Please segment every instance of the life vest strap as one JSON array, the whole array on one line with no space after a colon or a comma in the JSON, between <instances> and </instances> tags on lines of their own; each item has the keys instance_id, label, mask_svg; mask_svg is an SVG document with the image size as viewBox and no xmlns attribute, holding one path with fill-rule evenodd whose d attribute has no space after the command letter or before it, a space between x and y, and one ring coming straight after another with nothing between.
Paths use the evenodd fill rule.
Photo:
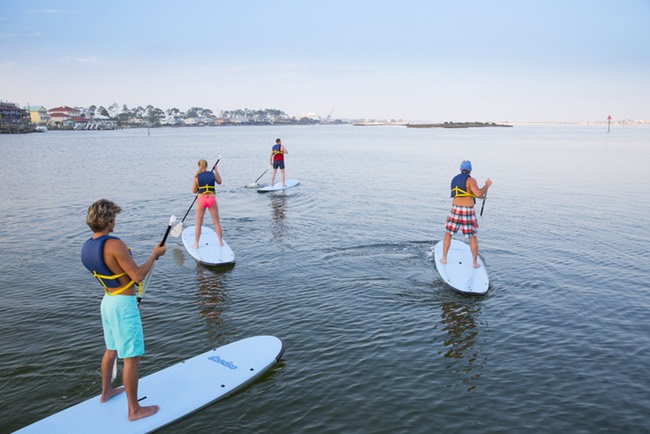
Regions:
<instances>
[{"instance_id":1,"label":"life vest strap","mask_svg":"<svg viewBox=\"0 0 650 434\"><path fill-rule=\"evenodd\" d=\"M452 190L452 193L454 193L454 196L452 197L471 197L475 198L477 197L473 194L461 189L462 188L456 187L455 186Z\"/></svg>"},{"instance_id":2,"label":"life vest strap","mask_svg":"<svg viewBox=\"0 0 650 434\"><path fill-rule=\"evenodd\" d=\"M115 275L100 275L93 271L93 275L100 283L104 287L104 291L106 295L113 296L118 295L130 288L133 284L137 283L133 280L130 280L127 284L117 289L112 291L112 292L108 290L108 286L105 284L104 279L109 280L115 280L127 274L125 272ZM138 295L141 295L142 291L142 284L141 282L137 284Z\"/></svg>"},{"instance_id":3,"label":"life vest strap","mask_svg":"<svg viewBox=\"0 0 650 434\"><path fill-rule=\"evenodd\" d=\"M216 193L216 188L215 186L207 185L203 185L205 186L200 186L198 187L199 191L200 194L215 193Z\"/></svg>"}]
</instances>

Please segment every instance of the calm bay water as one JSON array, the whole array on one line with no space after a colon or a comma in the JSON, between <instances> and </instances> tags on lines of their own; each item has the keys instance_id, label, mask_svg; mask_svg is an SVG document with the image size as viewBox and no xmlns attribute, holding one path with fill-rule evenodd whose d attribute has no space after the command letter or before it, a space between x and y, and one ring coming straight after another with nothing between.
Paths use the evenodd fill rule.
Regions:
<instances>
[{"instance_id":1,"label":"calm bay water","mask_svg":"<svg viewBox=\"0 0 650 434\"><path fill-rule=\"evenodd\" d=\"M215 347L251 335L272 334L285 340L285 357L268 375L240 392L162 430L166 432L287 433L574 432L650 432L650 381L644 371L650 356L650 322L647 278L650 271L650 174L650 127L615 127L608 135L604 126L525 126L460 130L338 126L214 128L67 132L0 137L0 265L0 351L0 432L10 432L100 393L99 363L104 350L98 308L103 293L79 261L79 250L90 233L85 224L86 207L103 196L123 206L116 230L141 262L163 234L171 213L181 218L192 201L191 180L199 157L218 163L225 184L217 191L224 236L237 255L236 265L226 270L200 267L186 254L179 239L169 239L167 255L159 260L142 308L147 352L140 365L143 376ZM480 251L492 279L489 294L471 299L454 293L442 283L433 266L433 245L441 239L449 205L448 184L463 159L471 159L480 185L489 176L493 181L479 232ZM288 149L287 177L300 179L301 185L282 194L264 195L245 187L265 171L271 146L277 136ZM270 182L270 170L261 181Z\"/></svg>"}]
</instances>

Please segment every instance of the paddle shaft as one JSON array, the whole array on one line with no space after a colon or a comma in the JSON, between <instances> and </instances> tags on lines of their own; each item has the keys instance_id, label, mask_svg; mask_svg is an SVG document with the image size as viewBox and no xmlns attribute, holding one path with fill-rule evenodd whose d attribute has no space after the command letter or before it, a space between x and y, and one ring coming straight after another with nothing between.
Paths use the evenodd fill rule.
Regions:
<instances>
[{"instance_id":1,"label":"paddle shaft","mask_svg":"<svg viewBox=\"0 0 650 434\"><path fill-rule=\"evenodd\" d=\"M165 243L168 237L173 225L173 224L170 220L170 222L166 229L164 236L159 245L162 247ZM137 304L139 306L142 300L142 296L138 295L136 298ZM155 265L155 261L148 273L149 274L152 272ZM158 259L158 257L156 257L156 262ZM174 216L172 218L175 220Z\"/></svg>"},{"instance_id":2,"label":"paddle shaft","mask_svg":"<svg viewBox=\"0 0 650 434\"><path fill-rule=\"evenodd\" d=\"M191 210L198 197L198 193L197 193L192 203L188 209L186 213L182 219L181 222L182 224ZM215 163L211 170L213 172L220 160L221 159L218 159Z\"/></svg>"},{"instance_id":3,"label":"paddle shaft","mask_svg":"<svg viewBox=\"0 0 650 434\"><path fill-rule=\"evenodd\" d=\"M270 169L268 168L254 181L254 183L258 183L256 182Z\"/></svg>"},{"instance_id":4,"label":"paddle shaft","mask_svg":"<svg viewBox=\"0 0 650 434\"><path fill-rule=\"evenodd\" d=\"M160 244L161 248L165 244L166 240L167 239L172 227L172 224L169 224L166 230L163 238ZM158 259L157 257L156 260Z\"/></svg>"},{"instance_id":5,"label":"paddle shaft","mask_svg":"<svg viewBox=\"0 0 650 434\"><path fill-rule=\"evenodd\" d=\"M480 212L480 216L482 216L487 196L487 192L484 194L483 201Z\"/></svg>"}]
</instances>

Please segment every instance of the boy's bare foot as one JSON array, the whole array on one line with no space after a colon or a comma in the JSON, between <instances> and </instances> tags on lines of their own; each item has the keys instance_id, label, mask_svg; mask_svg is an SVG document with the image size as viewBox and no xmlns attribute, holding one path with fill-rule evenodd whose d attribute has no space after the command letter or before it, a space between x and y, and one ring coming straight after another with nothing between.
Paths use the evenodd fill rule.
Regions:
<instances>
[{"instance_id":1,"label":"boy's bare foot","mask_svg":"<svg viewBox=\"0 0 650 434\"><path fill-rule=\"evenodd\" d=\"M447 262L446 258L442 258L440 262L443 264L446 264Z\"/></svg>"},{"instance_id":2,"label":"boy's bare foot","mask_svg":"<svg viewBox=\"0 0 650 434\"><path fill-rule=\"evenodd\" d=\"M198 247L198 244L194 244L193 247L194 249L198 249L199 245Z\"/></svg>"},{"instance_id":3,"label":"boy's bare foot","mask_svg":"<svg viewBox=\"0 0 650 434\"><path fill-rule=\"evenodd\" d=\"M120 387L116 388L111 388L110 390L104 391L103 392L100 396L100 402L104 403L114 396L121 393L125 391L124 387Z\"/></svg>"},{"instance_id":4,"label":"boy's bare foot","mask_svg":"<svg viewBox=\"0 0 650 434\"><path fill-rule=\"evenodd\" d=\"M478 263L474 263L473 268L480 268L480 264Z\"/></svg>"},{"instance_id":5,"label":"boy's bare foot","mask_svg":"<svg viewBox=\"0 0 650 434\"><path fill-rule=\"evenodd\" d=\"M151 406L142 406L133 414L129 414L128 419L129 421L133 421L151 416L157 413L159 408L156 404Z\"/></svg>"}]
</instances>

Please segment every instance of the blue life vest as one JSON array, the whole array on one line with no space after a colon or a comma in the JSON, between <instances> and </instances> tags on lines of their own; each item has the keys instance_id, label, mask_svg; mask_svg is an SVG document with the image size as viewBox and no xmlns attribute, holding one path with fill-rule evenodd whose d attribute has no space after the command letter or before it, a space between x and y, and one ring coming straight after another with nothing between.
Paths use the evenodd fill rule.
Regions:
<instances>
[{"instance_id":1,"label":"blue life vest","mask_svg":"<svg viewBox=\"0 0 650 434\"><path fill-rule=\"evenodd\" d=\"M451 182L451 198L458 197L470 197L474 198L475 203L475 195L465 190L467 181L470 176L468 173L460 173L453 178Z\"/></svg>"},{"instance_id":2,"label":"blue life vest","mask_svg":"<svg viewBox=\"0 0 650 434\"><path fill-rule=\"evenodd\" d=\"M103 251L106 240L111 239L120 239L116 237L107 235L102 236L94 239L92 238L86 241L81 250L81 259L84 266L90 271L99 275L111 275L115 274L105 265L103 258ZM120 285L116 278L115 280L106 281L106 286L112 288L116 288Z\"/></svg>"},{"instance_id":3,"label":"blue life vest","mask_svg":"<svg viewBox=\"0 0 650 434\"><path fill-rule=\"evenodd\" d=\"M213 172L205 171L197 175L198 187L198 193L202 194L209 193L215 193L216 189L215 188L215 177Z\"/></svg>"},{"instance_id":4,"label":"blue life vest","mask_svg":"<svg viewBox=\"0 0 650 434\"><path fill-rule=\"evenodd\" d=\"M272 147L273 155L273 160L276 161L282 161L284 160L283 153L281 150L281 144L277 144Z\"/></svg>"},{"instance_id":5,"label":"blue life vest","mask_svg":"<svg viewBox=\"0 0 650 434\"><path fill-rule=\"evenodd\" d=\"M114 239L119 240L119 238L108 235L103 235L97 238L92 238L86 241L81 250L81 259L84 266L88 269L104 288L106 295L116 295L130 288L135 282L132 280L122 287L113 291L108 291L108 288L116 288L120 287L119 278L126 275L126 271L120 274L114 274L106 265L103 259L104 244L109 239ZM142 289L141 282L138 285L138 292L141 293Z\"/></svg>"}]
</instances>

